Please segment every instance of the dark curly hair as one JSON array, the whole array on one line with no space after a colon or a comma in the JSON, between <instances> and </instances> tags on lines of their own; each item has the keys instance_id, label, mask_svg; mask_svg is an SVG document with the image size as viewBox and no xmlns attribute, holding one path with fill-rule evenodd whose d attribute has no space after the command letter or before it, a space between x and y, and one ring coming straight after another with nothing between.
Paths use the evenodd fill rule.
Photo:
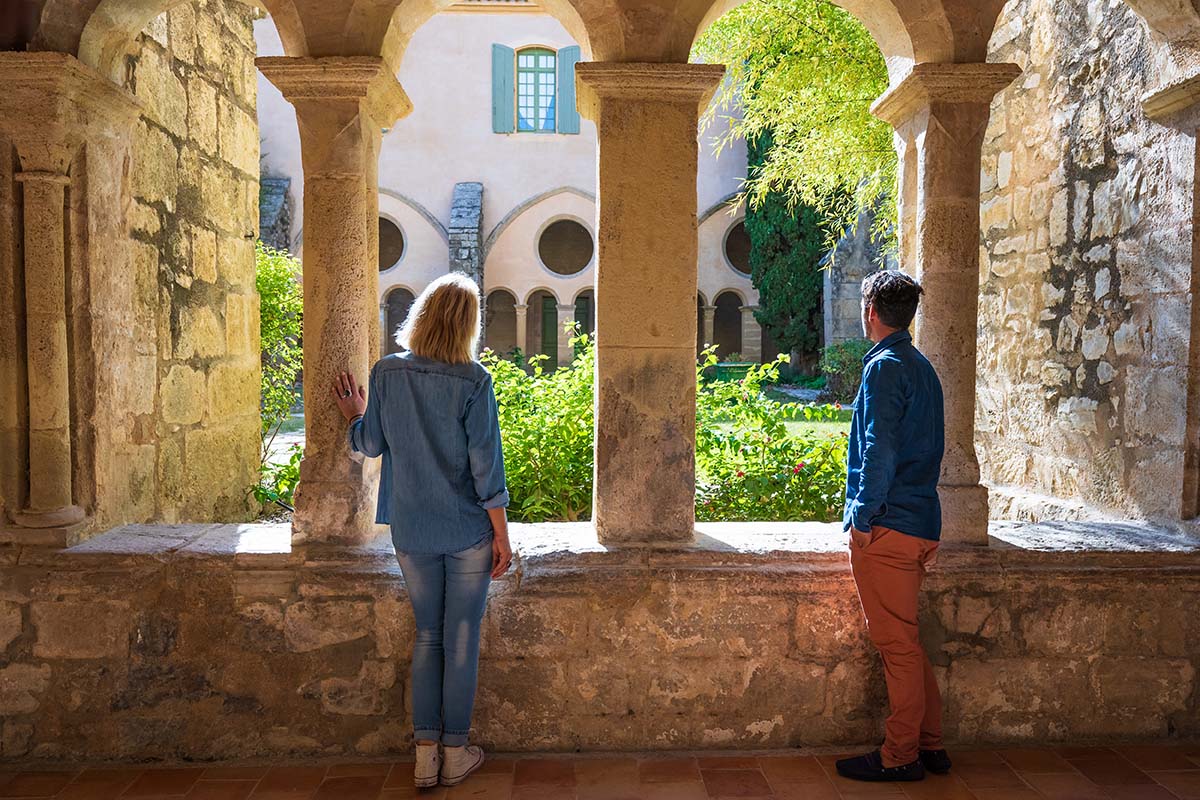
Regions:
<instances>
[{"instance_id":1,"label":"dark curly hair","mask_svg":"<svg viewBox=\"0 0 1200 800\"><path fill-rule=\"evenodd\" d=\"M899 329L907 329L914 318L923 290L916 280L899 270L882 270L869 275L862 281L862 296L864 302L873 306L880 320L889 327Z\"/></svg>"}]
</instances>

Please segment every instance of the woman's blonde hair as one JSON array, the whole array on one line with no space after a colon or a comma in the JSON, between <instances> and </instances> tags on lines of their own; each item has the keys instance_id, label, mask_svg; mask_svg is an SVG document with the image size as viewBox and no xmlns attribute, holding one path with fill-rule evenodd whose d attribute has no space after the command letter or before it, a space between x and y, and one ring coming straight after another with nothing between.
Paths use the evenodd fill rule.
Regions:
<instances>
[{"instance_id":1,"label":"woman's blonde hair","mask_svg":"<svg viewBox=\"0 0 1200 800\"><path fill-rule=\"evenodd\" d=\"M452 272L433 281L415 300L403 324L396 333L396 342L421 357L452 364L467 363L474 359L480 335L480 289L473 280L461 273Z\"/></svg>"}]
</instances>

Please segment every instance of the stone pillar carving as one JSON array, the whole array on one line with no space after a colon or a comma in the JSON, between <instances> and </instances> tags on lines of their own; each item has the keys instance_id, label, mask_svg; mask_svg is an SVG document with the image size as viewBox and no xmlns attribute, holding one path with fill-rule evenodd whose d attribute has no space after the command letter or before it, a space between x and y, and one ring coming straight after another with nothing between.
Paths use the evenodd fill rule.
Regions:
<instances>
[{"instance_id":1,"label":"stone pillar carving","mask_svg":"<svg viewBox=\"0 0 1200 800\"><path fill-rule=\"evenodd\" d=\"M518 303L514 305L516 324L515 338L516 346L519 350L523 358L527 359L529 355L527 344L527 319L528 305L523 303Z\"/></svg>"},{"instance_id":2,"label":"stone pillar carving","mask_svg":"<svg viewBox=\"0 0 1200 800\"><path fill-rule=\"evenodd\" d=\"M701 308L702 314L702 320L703 342L700 343L702 348L712 345L716 336L714 331L716 307L712 305L706 305Z\"/></svg>"},{"instance_id":3,"label":"stone pillar carving","mask_svg":"<svg viewBox=\"0 0 1200 800\"><path fill-rule=\"evenodd\" d=\"M582 112L596 123L598 138L598 225L595 299L597 344L595 483L593 519L602 542L690 542L694 527L695 372L697 273L697 127L699 115L724 73L722 65L594 62L577 64L576 77Z\"/></svg>"},{"instance_id":4,"label":"stone pillar carving","mask_svg":"<svg viewBox=\"0 0 1200 800\"><path fill-rule=\"evenodd\" d=\"M962 63L918 63L910 75L878 100L871 111L895 127L898 142L904 142L901 189L907 196L910 176L915 176L916 217L905 199L904 220L912 220L911 243L902 246L910 261L901 261L900 268L915 273L925 291L914 334L918 345L936 368L944 388L946 416L946 451L938 489L943 509L943 540L987 544L988 500L986 489L979 484L980 474L974 443L980 218L979 199L981 148L993 97L1020 73L1014 64Z\"/></svg>"},{"instance_id":5,"label":"stone pillar carving","mask_svg":"<svg viewBox=\"0 0 1200 800\"><path fill-rule=\"evenodd\" d=\"M21 187L24 301L25 377L28 407L25 463L28 477L21 510L13 510L12 519L19 528L39 530L17 536L24 542L67 545L84 525L86 514L78 501L77 475L88 470L73 458L77 420L72 421L72 402L76 389L72 366L81 355L72 353L69 292L71 264L84 264L84 254L72 252L67 233L71 226L66 203L72 163L85 143L112 137L127 138L139 105L126 92L66 53L4 53L0 61L0 82L6 87L0 99L0 128L15 147L20 166L15 178Z\"/></svg>"},{"instance_id":6,"label":"stone pillar carving","mask_svg":"<svg viewBox=\"0 0 1200 800\"><path fill-rule=\"evenodd\" d=\"M389 127L411 109L409 100L381 57L355 57L261 57L255 60L261 71L295 107L301 139L304 180L304 354L306 441L293 525L295 541L360 542L372 538L377 462L350 455L345 423L328 394L335 374L348 370L365 382L379 349L377 270L378 205L377 164L382 128Z\"/></svg>"},{"instance_id":7,"label":"stone pillar carving","mask_svg":"<svg viewBox=\"0 0 1200 800\"><path fill-rule=\"evenodd\" d=\"M557 362L559 366L569 366L573 360L574 350L570 340L576 335L574 328L568 328L566 323L573 323L575 319L575 306L571 304L559 304L557 308L558 314L557 353Z\"/></svg>"},{"instance_id":8,"label":"stone pillar carving","mask_svg":"<svg viewBox=\"0 0 1200 800\"><path fill-rule=\"evenodd\" d=\"M741 309L742 361L749 362L760 362L762 358L762 329L754 315L759 306L742 306Z\"/></svg>"}]
</instances>

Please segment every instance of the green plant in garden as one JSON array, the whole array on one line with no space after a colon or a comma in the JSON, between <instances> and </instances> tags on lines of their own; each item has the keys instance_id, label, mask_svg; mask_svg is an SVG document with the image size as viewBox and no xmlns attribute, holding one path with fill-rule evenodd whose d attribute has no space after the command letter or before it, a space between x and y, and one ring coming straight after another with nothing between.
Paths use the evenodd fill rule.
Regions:
<instances>
[{"instance_id":1,"label":"green plant in garden","mask_svg":"<svg viewBox=\"0 0 1200 800\"><path fill-rule=\"evenodd\" d=\"M863 339L851 339L824 348L821 359L821 369L826 379L823 398L832 401L851 402L857 394L860 386L863 367L862 360L873 345L870 341Z\"/></svg>"},{"instance_id":2,"label":"green plant in garden","mask_svg":"<svg viewBox=\"0 0 1200 800\"><path fill-rule=\"evenodd\" d=\"M511 497L509 515L517 521L574 520L590 519L592 498L594 409L593 398L594 347L589 335L576 335L572 340L576 356L571 364L549 372L544 369L547 355L528 356L528 371L520 361L510 361L486 349L481 359L492 374L499 412L508 489Z\"/></svg>"},{"instance_id":3,"label":"green plant in garden","mask_svg":"<svg viewBox=\"0 0 1200 800\"><path fill-rule=\"evenodd\" d=\"M791 420L825 421L838 418L834 407L780 403L767 397L762 389L778 379L778 370L785 357L776 362L754 366L741 382L704 382L701 371L715 363L715 352L706 350L698 367L696 468L697 498L696 516L700 520L831 520L840 517L844 500L847 440L844 434L791 433L786 423Z\"/></svg>"},{"instance_id":4,"label":"green plant in garden","mask_svg":"<svg viewBox=\"0 0 1200 800\"><path fill-rule=\"evenodd\" d=\"M303 448L298 444L293 444L289 449L289 456L286 462L278 463L264 461L259 468L261 478L259 484L251 489L259 503L275 503L289 509L294 505L294 493L299 480L300 466L303 455Z\"/></svg>"},{"instance_id":5,"label":"green plant in garden","mask_svg":"<svg viewBox=\"0 0 1200 800\"><path fill-rule=\"evenodd\" d=\"M255 250L256 262L256 286L260 299L261 384L261 437L260 470L262 482L251 490L261 502L281 502L290 506L296 481L286 473L288 466L272 464L269 460L270 449L280 428L299 399L297 380L303 365L301 341L303 308L299 261L284 251L277 251L257 241ZM298 465L301 453L294 449L290 461Z\"/></svg>"}]
</instances>

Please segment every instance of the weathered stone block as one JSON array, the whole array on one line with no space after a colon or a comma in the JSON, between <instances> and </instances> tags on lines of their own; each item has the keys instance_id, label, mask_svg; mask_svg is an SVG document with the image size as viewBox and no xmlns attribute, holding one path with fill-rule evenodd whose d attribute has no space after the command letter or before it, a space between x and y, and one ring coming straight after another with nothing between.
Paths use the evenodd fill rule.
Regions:
<instances>
[{"instance_id":1,"label":"weathered stone block","mask_svg":"<svg viewBox=\"0 0 1200 800\"><path fill-rule=\"evenodd\" d=\"M138 156L131 160L131 189L134 196L152 204L160 204L169 212L174 210L179 182L179 175L177 167L178 156L175 143L160 129L141 120L134 128L133 152Z\"/></svg>"},{"instance_id":2,"label":"weathered stone block","mask_svg":"<svg viewBox=\"0 0 1200 800\"><path fill-rule=\"evenodd\" d=\"M14 602L0 601L0 657L8 646L21 634L23 625L21 606Z\"/></svg>"},{"instance_id":3,"label":"weathered stone block","mask_svg":"<svg viewBox=\"0 0 1200 800\"><path fill-rule=\"evenodd\" d=\"M0 716L27 714L37 711L50 682L51 668L48 664L35 665L17 663L0 668Z\"/></svg>"},{"instance_id":4,"label":"weathered stone block","mask_svg":"<svg viewBox=\"0 0 1200 800\"><path fill-rule=\"evenodd\" d=\"M581 598L539 598L531 601L517 600L501 604L494 604L485 618L483 647L487 658L506 658L567 656L586 650L588 643L587 633L590 610L586 601Z\"/></svg>"},{"instance_id":5,"label":"weathered stone block","mask_svg":"<svg viewBox=\"0 0 1200 800\"><path fill-rule=\"evenodd\" d=\"M225 318L226 350L231 355L258 355L260 347L258 298L254 295L230 294L226 296Z\"/></svg>"},{"instance_id":6,"label":"weathered stone block","mask_svg":"<svg viewBox=\"0 0 1200 800\"><path fill-rule=\"evenodd\" d=\"M288 606L284 614L284 631L288 647L295 652L307 652L368 637L372 633L370 604L362 601L301 601Z\"/></svg>"},{"instance_id":7,"label":"weathered stone block","mask_svg":"<svg viewBox=\"0 0 1200 800\"><path fill-rule=\"evenodd\" d=\"M83 601L67 600L63 601L36 601L30 604L31 619L35 633L33 655L39 658L91 659L110 658L125 658L128 654L130 630L129 603L107 600L93 600Z\"/></svg>"},{"instance_id":8,"label":"weathered stone block","mask_svg":"<svg viewBox=\"0 0 1200 800\"><path fill-rule=\"evenodd\" d=\"M328 678L302 688L302 693L307 697L319 698L323 709L330 714L364 716L376 716L387 713L391 708L390 691L396 683L396 669L393 662L368 661L363 663L357 676L353 678Z\"/></svg>"},{"instance_id":9,"label":"weathered stone block","mask_svg":"<svg viewBox=\"0 0 1200 800\"><path fill-rule=\"evenodd\" d=\"M182 133L186 130L187 108L187 92L184 82L171 68L170 57L153 48L144 48L136 63L135 70L135 95L143 104L146 117L168 130Z\"/></svg>"},{"instance_id":10,"label":"weathered stone block","mask_svg":"<svg viewBox=\"0 0 1200 800\"><path fill-rule=\"evenodd\" d=\"M193 357L208 358L221 355L225 352L225 331L222 323L212 308L205 306L187 306L179 311L179 333L175 346L175 359L186 360Z\"/></svg>"},{"instance_id":11,"label":"weathered stone block","mask_svg":"<svg viewBox=\"0 0 1200 800\"><path fill-rule=\"evenodd\" d=\"M198 76L192 78L187 85L188 108L187 133L190 139L204 152L215 155L219 147L218 140L217 89Z\"/></svg>"},{"instance_id":12,"label":"weathered stone block","mask_svg":"<svg viewBox=\"0 0 1200 800\"><path fill-rule=\"evenodd\" d=\"M223 98L220 103L220 152L222 159L247 175L257 176L259 169L259 140L257 121L239 107Z\"/></svg>"},{"instance_id":13,"label":"weathered stone block","mask_svg":"<svg viewBox=\"0 0 1200 800\"><path fill-rule=\"evenodd\" d=\"M1092 666L1092 679L1100 706L1110 712L1123 712L1144 713L1148 707L1167 712L1182 710L1192 693L1196 670L1188 660L1162 660L1146 658L1101 658Z\"/></svg>"},{"instance_id":14,"label":"weathered stone block","mask_svg":"<svg viewBox=\"0 0 1200 800\"><path fill-rule=\"evenodd\" d=\"M191 243L192 273L196 279L211 283L217 282L217 252L216 235L213 231L194 226L191 230Z\"/></svg>"},{"instance_id":15,"label":"weathered stone block","mask_svg":"<svg viewBox=\"0 0 1200 800\"><path fill-rule=\"evenodd\" d=\"M233 417L256 414L259 405L260 378L257 364L222 363L213 367L208 376L205 408L206 418L211 421L227 421Z\"/></svg>"},{"instance_id":16,"label":"weathered stone block","mask_svg":"<svg viewBox=\"0 0 1200 800\"><path fill-rule=\"evenodd\" d=\"M814 662L837 661L871 652L866 625L861 606L856 596L847 592L837 595L809 596L808 601L798 606L795 615L793 657L803 661Z\"/></svg>"},{"instance_id":17,"label":"weathered stone block","mask_svg":"<svg viewBox=\"0 0 1200 800\"><path fill-rule=\"evenodd\" d=\"M175 365L168 372L162 382L160 390L162 420L169 424L187 425L199 422L202 417L205 380L204 374L187 366Z\"/></svg>"}]
</instances>

